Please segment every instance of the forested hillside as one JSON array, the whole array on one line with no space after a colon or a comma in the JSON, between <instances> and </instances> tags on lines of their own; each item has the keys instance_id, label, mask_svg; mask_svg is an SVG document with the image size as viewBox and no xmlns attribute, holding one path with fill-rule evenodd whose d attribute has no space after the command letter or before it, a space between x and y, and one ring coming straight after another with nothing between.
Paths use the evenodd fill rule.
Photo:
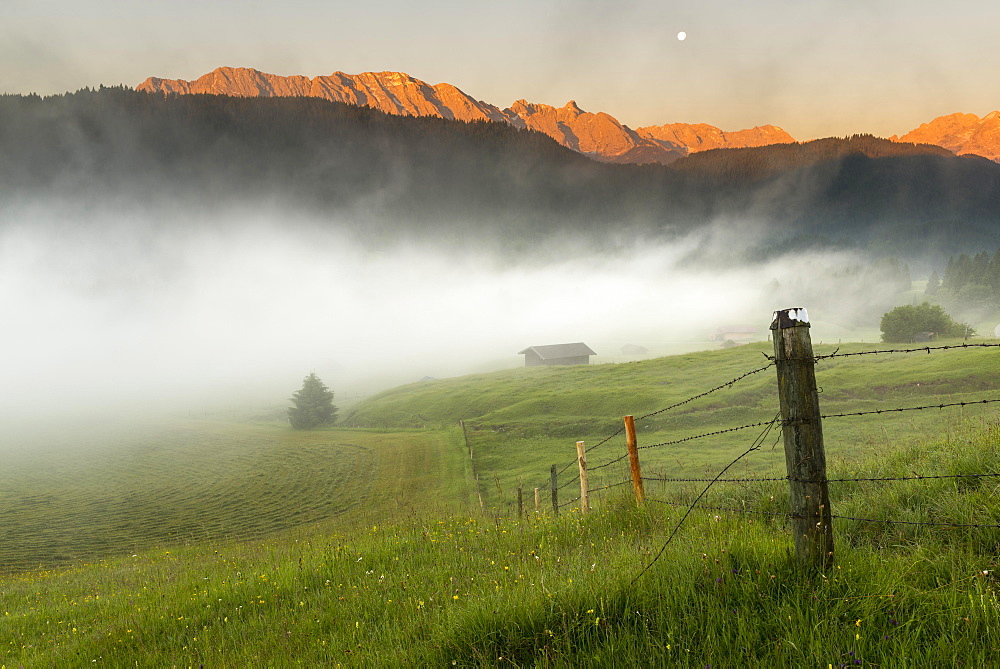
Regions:
<instances>
[{"instance_id":1,"label":"forested hillside","mask_svg":"<svg viewBox=\"0 0 1000 669\"><path fill-rule=\"evenodd\" d=\"M78 207L106 206L191 207L209 211L238 205L252 208L261 203L363 230L374 241L407 236L488 239L521 244L562 232L593 243L630 232L668 236L689 233L716 222L751 221L766 232L763 243L846 245L876 244L883 250L901 255L968 252L999 243L996 222L1000 213L1000 165L975 157L955 157L937 147L893 143L867 136L745 149L719 149L690 156L669 167L601 164L564 148L542 134L497 123L392 116L372 109L308 98L241 98L205 95L168 96L107 88L49 97L0 96L0 203L4 207L57 200Z\"/></svg>"},{"instance_id":2,"label":"forested hillside","mask_svg":"<svg viewBox=\"0 0 1000 669\"><path fill-rule=\"evenodd\" d=\"M960 317L971 321L982 320L1000 309L1000 248L991 254L986 251L949 257L942 276L935 270L931 275L926 287L924 295L927 300L939 305ZM981 332L983 336L990 332Z\"/></svg>"},{"instance_id":3,"label":"forested hillside","mask_svg":"<svg viewBox=\"0 0 1000 669\"><path fill-rule=\"evenodd\" d=\"M710 174L718 178L745 181L759 181L793 169L798 169L845 158L852 155L858 155L870 158L884 158L908 156L952 156L951 152L941 147L925 144L898 143L868 135L856 135L846 138L828 138L799 143L783 143L745 149L713 149L692 154L676 161L672 166L678 170Z\"/></svg>"}]
</instances>

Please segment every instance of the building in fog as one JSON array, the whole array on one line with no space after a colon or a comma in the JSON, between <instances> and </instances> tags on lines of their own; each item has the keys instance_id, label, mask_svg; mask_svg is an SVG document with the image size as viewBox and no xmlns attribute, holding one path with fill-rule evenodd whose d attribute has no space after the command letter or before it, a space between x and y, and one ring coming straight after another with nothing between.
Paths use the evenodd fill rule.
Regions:
<instances>
[{"instance_id":1,"label":"building in fog","mask_svg":"<svg viewBox=\"0 0 1000 669\"><path fill-rule=\"evenodd\" d=\"M647 348L640 345L631 344L627 344L623 346L620 349L623 355L646 355L649 351Z\"/></svg>"},{"instance_id":2,"label":"building in fog","mask_svg":"<svg viewBox=\"0 0 1000 669\"><path fill-rule=\"evenodd\" d=\"M731 341L738 344L747 343L754 340L757 334L756 328L745 325L729 325L718 328L713 336L713 339L720 342Z\"/></svg>"},{"instance_id":3,"label":"building in fog","mask_svg":"<svg viewBox=\"0 0 1000 669\"><path fill-rule=\"evenodd\" d=\"M525 356L525 366L558 365L584 365L589 364L589 357L597 354L583 342L552 345L531 346L518 353Z\"/></svg>"}]
</instances>

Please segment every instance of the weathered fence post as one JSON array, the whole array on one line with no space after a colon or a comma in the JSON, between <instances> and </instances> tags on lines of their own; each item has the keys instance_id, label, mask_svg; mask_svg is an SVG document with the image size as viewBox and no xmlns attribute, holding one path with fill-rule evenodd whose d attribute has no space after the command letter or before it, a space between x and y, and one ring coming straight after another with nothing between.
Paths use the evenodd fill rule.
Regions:
<instances>
[{"instance_id":1,"label":"weathered fence post","mask_svg":"<svg viewBox=\"0 0 1000 669\"><path fill-rule=\"evenodd\" d=\"M644 502L644 488L637 449L637 439L633 415L628 415L624 417L624 421L626 432L626 440L632 478L637 504L641 506Z\"/></svg>"},{"instance_id":2,"label":"weathered fence post","mask_svg":"<svg viewBox=\"0 0 1000 669\"><path fill-rule=\"evenodd\" d=\"M834 546L819 402L814 366L815 362L809 331L809 320L805 309L796 308L776 311L770 328L773 332L773 338L787 471L790 488L790 503L797 558L805 566L825 568L833 564Z\"/></svg>"},{"instance_id":3,"label":"weathered fence post","mask_svg":"<svg viewBox=\"0 0 1000 669\"><path fill-rule=\"evenodd\" d=\"M550 483L552 503L553 511L554 515L558 515L558 511L559 507L558 502L557 468L554 463L550 468Z\"/></svg>"},{"instance_id":4,"label":"weathered fence post","mask_svg":"<svg viewBox=\"0 0 1000 669\"><path fill-rule=\"evenodd\" d=\"M589 509L588 482L586 460L584 445L584 441L578 441L576 444L578 459L580 478L580 486L581 490L580 501L580 505L581 513L586 513Z\"/></svg>"},{"instance_id":5,"label":"weathered fence post","mask_svg":"<svg viewBox=\"0 0 1000 669\"><path fill-rule=\"evenodd\" d=\"M475 478L476 490L480 505L481 509L481 512L485 514L485 508L484 501L482 495L480 486L479 475L476 473Z\"/></svg>"},{"instance_id":6,"label":"weathered fence post","mask_svg":"<svg viewBox=\"0 0 1000 669\"><path fill-rule=\"evenodd\" d=\"M536 514L540 512L540 488L536 487L534 489L534 506Z\"/></svg>"},{"instance_id":7,"label":"weathered fence post","mask_svg":"<svg viewBox=\"0 0 1000 669\"><path fill-rule=\"evenodd\" d=\"M471 473L475 482L475 486L480 505L481 512L485 513L485 506L480 487L479 475L478 475L474 458L473 449L469 441L466 426L464 420L460 420L459 423L463 432L465 442L470 458Z\"/></svg>"},{"instance_id":8,"label":"weathered fence post","mask_svg":"<svg viewBox=\"0 0 1000 669\"><path fill-rule=\"evenodd\" d=\"M519 483L517 490L517 498L518 516L519 520L523 518L523 485Z\"/></svg>"}]
</instances>

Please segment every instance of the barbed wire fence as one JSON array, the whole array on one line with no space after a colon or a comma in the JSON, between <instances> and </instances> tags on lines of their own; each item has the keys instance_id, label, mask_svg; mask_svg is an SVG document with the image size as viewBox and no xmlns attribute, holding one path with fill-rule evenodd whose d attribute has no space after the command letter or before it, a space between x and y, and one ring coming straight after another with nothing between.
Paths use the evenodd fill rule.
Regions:
<instances>
[{"instance_id":1,"label":"barbed wire fence","mask_svg":"<svg viewBox=\"0 0 1000 669\"><path fill-rule=\"evenodd\" d=\"M586 496L602 493L636 483L628 463L629 453L625 452L598 464L580 466L580 456L560 466L552 465L550 480L539 485L538 490L543 491L556 492L552 496L552 509L556 514L560 510L578 503ZM633 418L637 421L647 420L683 406L722 390L731 388L742 380L765 371L774 366L773 361L763 366L750 370L712 388L683 400ZM558 492L575 485L580 485L581 473L586 472L586 476L609 468L612 474L596 485L581 488L579 495L563 501L558 501ZM638 447L636 448L651 448L669 445L767 425L769 421L760 421L755 423L703 433L672 441ZM626 434L628 428L624 425L584 450L584 456L610 443L615 438ZM559 481L559 477L575 465L576 469L570 478Z\"/></svg>"},{"instance_id":2,"label":"barbed wire fence","mask_svg":"<svg viewBox=\"0 0 1000 669\"><path fill-rule=\"evenodd\" d=\"M644 567L638 578L655 562L688 517L695 511L756 515L793 525L814 535L802 545L796 542L800 560L817 564L829 564L832 559L832 520L895 525L958 528L1000 528L1000 523L968 523L945 519L925 521L865 517L832 512L827 491L828 484L875 483L939 480L1000 480L1000 472L983 472L962 474L919 474L896 476L827 477L820 433L819 452L823 467L816 476L788 470L785 476L724 477L733 466L762 447L762 440L777 424L782 428L775 440L774 447L784 438L788 452L789 442L800 438L793 433L803 426L815 428L827 420L1000 403L1000 397L975 400L931 403L921 405L826 413L819 412L818 391L814 376L806 385L796 384L795 392L810 397L816 409L811 416L783 405L775 417L651 444L637 445L633 428L629 430L630 415L623 426L585 449L579 441L577 457L564 463L551 465L549 479L535 486L535 510L540 513L546 505L541 504L542 492L550 495L553 514L574 505L583 514L590 509L590 497L633 485L638 504L648 503L685 510L654 559ZM671 477L641 473L638 452L755 429L764 428L745 451L712 477ZM787 385L788 365L812 368L819 362L858 357L1000 348L998 343L970 343L861 351L813 355L808 337L808 319L787 325L800 337L805 336L805 349L788 348L782 357L779 342L775 342L775 356L765 355L768 364L750 370L710 389L635 418L640 421L656 417L722 390L731 388L745 379L779 366L779 386ZM755 504L743 499L741 504L729 506L702 502L711 488L719 486L738 486L743 489L756 484L788 483L791 509L777 510L773 496ZM690 494L666 499L645 494L646 484L658 486L662 492L669 485L680 484L688 486ZM609 445L628 447L594 463L596 452ZM776 312L773 327L776 338L782 335L782 318L787 318L786 312ZM800 497L817 498L811 508L795 505L796 488ZM812 453L801 459L814 460L817 454ZM785 310L794 316L805 311ZM519 487L518 504L520 514L521 506ZM781 366L785 367L783 383ZM806 495L804 491L821 494Z\"/></svg>"}]
</instances>

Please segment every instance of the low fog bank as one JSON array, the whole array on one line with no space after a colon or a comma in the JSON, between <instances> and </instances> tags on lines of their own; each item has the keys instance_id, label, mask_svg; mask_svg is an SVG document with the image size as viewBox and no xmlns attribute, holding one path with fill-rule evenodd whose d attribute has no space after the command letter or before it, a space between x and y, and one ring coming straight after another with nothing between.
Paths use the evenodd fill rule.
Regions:
<instances>
[{"instance_id":1,"label":"low fog bank","mask_svg":"<svg viewBox=\"0 0 1000 669\"><path fill-rule=\"evenodd\" d=\"M190 221L171 227L104 210L71 222L36 210L29 216L9 216L0 226L0 306L3 310L0 419L30 421L64 415L145 411L199 413L205 406L281 407L313 370L345 401L406 382L519 366L518 351L530 345L585 341L598 352L598 362L624 359L615 348L630 342L657 352L678 344L689 349L719 346L710 340L719 326L750 325L764 340L773 309L806 306L815 320L814 338L832 340L877 326L880 314L895 303L900 287L889 274L854 252L797 252L744 265L710 262L741 242L738 225L673 242L620 243L598 253L567 239L552 238L521 261L509 253L456 251L438 245L410 243L381 248L319 226L313 230L260 215L220 225Z\"/></svg>"}]
</instances>

